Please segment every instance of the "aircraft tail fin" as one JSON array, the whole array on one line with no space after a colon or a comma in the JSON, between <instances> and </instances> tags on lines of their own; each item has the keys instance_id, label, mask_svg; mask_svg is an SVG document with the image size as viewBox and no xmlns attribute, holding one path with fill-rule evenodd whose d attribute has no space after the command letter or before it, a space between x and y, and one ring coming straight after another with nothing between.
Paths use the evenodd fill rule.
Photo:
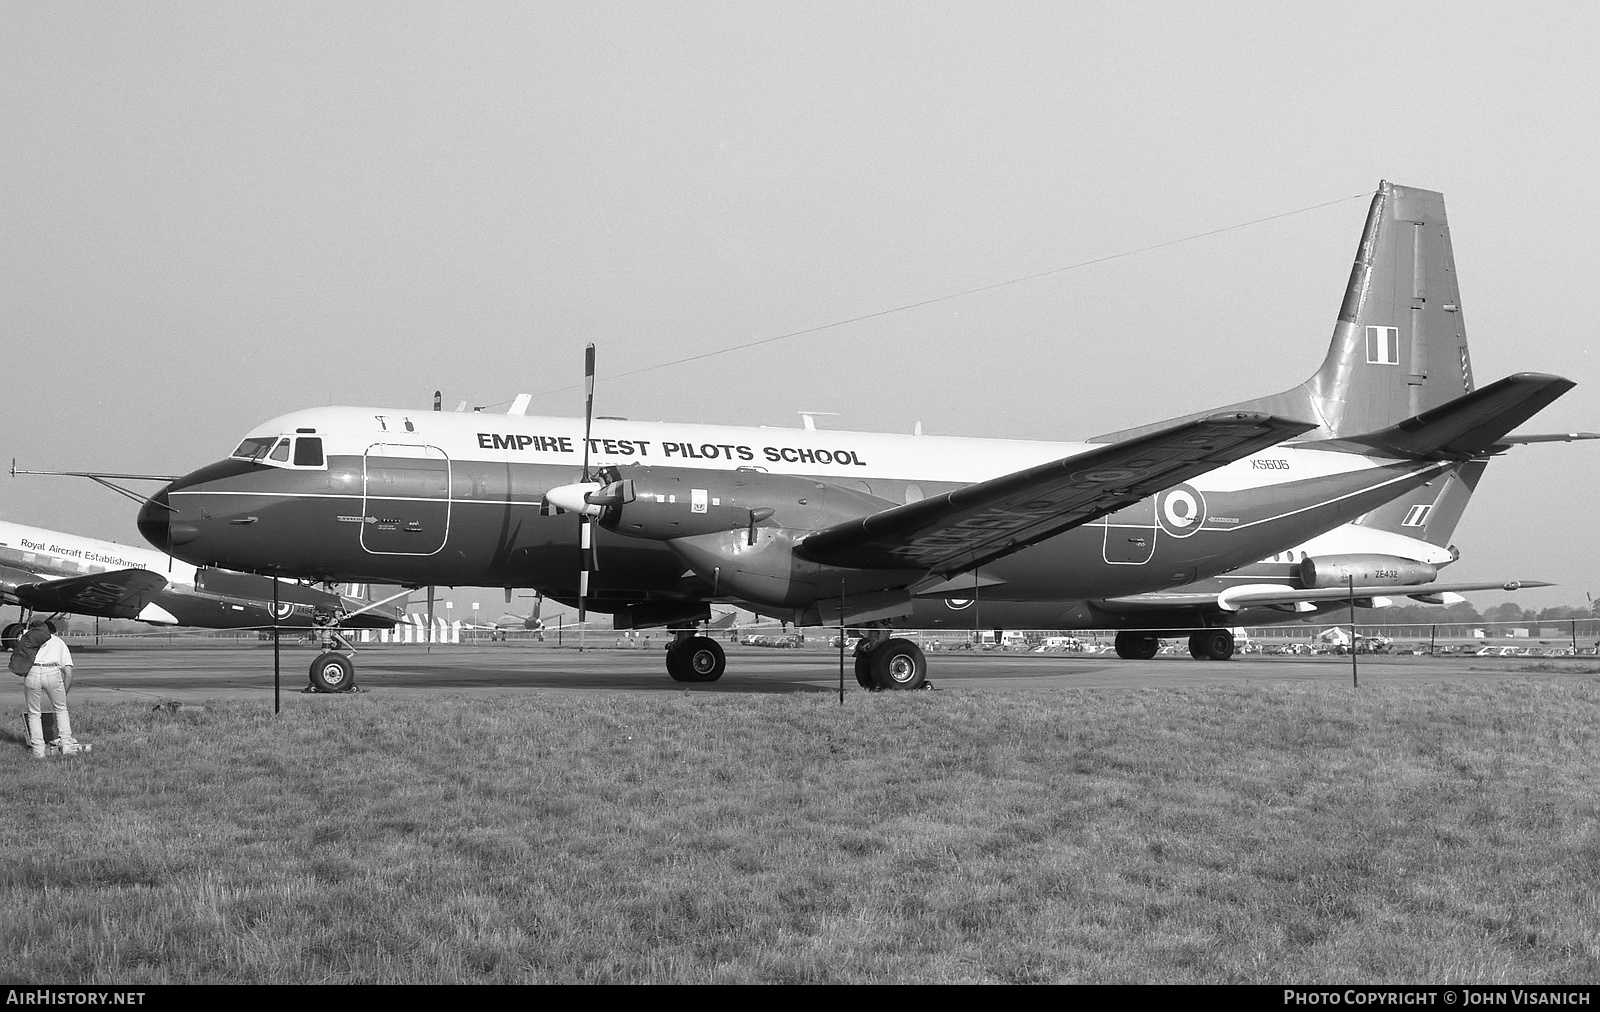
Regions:
<instances>
[{"instance_id":1,"label":"aircraft tail fin","mask_svg":"<svg viewBox=\"0 0 1600 1012\"><path fill-rule=\"evenodd\" d=\"M1443 194L1382 181L1374 194L1324 363L1309 380L1287 391L1160 423L1096 437L1096 441L1117 441L1143 434L1145 430L1223 411L1259 412L1316 423L1315 438L1342 438L1376 431L1422 414L1475 390Z\"/></svg>"},{"instance_id":2,"label":"aircraft tail fin","mask_svg":"<svg viewBox=\"0 0 1600 1012\"><path fill-rule=\"evenodd\" d=\"M1511 376L1395 424L1359 435L1319 442L1320 447L1352 450L1405 459L1450 459L1465 460L1498 452L1510 447L1505 438L1509 432L1577 384L1559 376L1524 372Z\"/></svg>"}]
</instances>

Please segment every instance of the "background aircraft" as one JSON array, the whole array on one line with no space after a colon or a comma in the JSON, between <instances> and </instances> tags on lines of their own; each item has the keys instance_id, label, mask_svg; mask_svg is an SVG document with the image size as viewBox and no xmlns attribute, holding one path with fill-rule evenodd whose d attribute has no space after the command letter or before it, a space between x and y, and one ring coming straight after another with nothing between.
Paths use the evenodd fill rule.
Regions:
<instances>
[{"instance_id":1,"label":"background aircraft","mask_svg":"<svg viewBox=\"0 0 1600 1012\"><path fill-rule=\"evenodd\" d=\"M195 566L152 551L35 527L0 521L0 599L21 609L18 621L3 627L5 648L9 650L27 612L86 615L117 619L132 619L156 625L213 628L266 628L274 625L272 581L263 576ZM366 601L292 582L278 581L276 625L304 629L365 607ZM390 605L344 617L343 623L355 628L390 628L396 624L403 607Z\"/></svg>"}]
</instances>

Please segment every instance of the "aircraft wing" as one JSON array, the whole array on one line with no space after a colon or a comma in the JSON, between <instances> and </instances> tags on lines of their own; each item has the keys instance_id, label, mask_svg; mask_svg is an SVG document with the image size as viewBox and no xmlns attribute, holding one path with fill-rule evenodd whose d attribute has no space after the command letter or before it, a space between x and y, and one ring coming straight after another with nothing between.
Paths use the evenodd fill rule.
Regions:
<instances>
[{"instance_id":1,"label":"aircraft wing","mask_svg":"<svg viewBox=\"0 0 1600 1012\"><path fill-rule=\"evenodd\" d=\"M4 594L6 602L11 604L14 600L14 591L19 586L39 582L39 575L33 571L12 566L0 564L0 591Z\"/></svg>"},{"instance_id":2,"label":"aircraft wing","mask_svg":"<svg viewBox=\"0 0 1600 1012\"><path fill-rule=\"evenodd\" d=\"M860 518L806 536L795 546L798 556L817 563L851 568L922 569L946 575L967 571L1135 503L1148 496L1310 430L1311 424L1258 413L1226 413L1188 422Z\"/></svg>"},{"instance_id":3,"label":"aircraft wing","mask_svg":"<svg viewBox=\"0 0 1600 1012\"><path fill-rule=\"evenodd\" d=\"M168 583L164 577L143 569L126 569L101 573L18 585L13 592L21 602L38 611L58 611L118 618L136 618Z\"/></svg>"},{"instance_id":4,"label":"aircraft wing","mask_svg":"<svg viewBox=\"0 0 1600 1012\"><path fill-rule=\"evenodd\" d=\"M1357 585L1352 589L1344 587L1300 589L1280 584L1253 584L1237 586L1217 593L1189 592L1158 592L1108 599L1097 603L1109 610L1127 613L1147 609L1214 606L1224 611L1237 611L1247 607L1278 607L1306 603L1347 601L1353 597L1359 602L1377 597L1411 597L1420 600L1444 594L1491 590L1508 591L1553 585L1543 581L1512 581L1411 585Z\"/></svg>"}]
</instances>

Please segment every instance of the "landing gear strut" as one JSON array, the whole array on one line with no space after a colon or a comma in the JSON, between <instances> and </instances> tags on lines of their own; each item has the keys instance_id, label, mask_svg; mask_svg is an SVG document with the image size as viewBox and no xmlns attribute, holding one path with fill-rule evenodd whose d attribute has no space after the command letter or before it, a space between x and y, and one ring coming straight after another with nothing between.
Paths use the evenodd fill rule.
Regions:
<instances>
[{"instance_id":1,"label":"landing gear strut","mask_svg":"<svg viewBox=\"0 0 1600 1012\"><path fill-rule=\"evenodd\" d=\"M309 673L310 685L307 691L326 693L339 693L355 691L355 667L353 659L354 647L338 632L338 617L331 617L323 624L318 626L321 642L322 651L311 664Z\"/></svg>"},{"instance_id":2,"label":"landing gear strut","mask_svg":"<svg viewBox=\"0 0 1600 1012\"><path fill-rule=\"evenodd\" d=\"M7 624L0 632L0 652L8 652L12 651L32 620L38 617L31 609L19 608L19 620L15 623ZM58 630L55 620L61 618L64 613L56 612L45 622L49 630L54 635Z\"/></svg>"},{"instance_id":3,"label":"landing gear strut","mask_svg":"<svg viewBox=\"0 0 1600 1012\"><path fill-rule=\"evenodd\" d=\"M1233 656L1235 649L1234 637L1230 630L1223 629L1214 629L1192 633L1189 640L1189 649L1192 657L1198 660L1214 660L1225 661Z\"/></svg>"},{"instance_id":4,"label":"landing gear strut","mask_svg":"<svg viewBox=\"0 0 1600 1012\"><path fill-rule=\"evenodd\" d=\"M722 647L711 637L695 634L690 630L677 630L675 638L667 645L667 671L674 680L682 682L713 682L721 677L726 667L726 656Z\"/></svg>"}]
</instances>

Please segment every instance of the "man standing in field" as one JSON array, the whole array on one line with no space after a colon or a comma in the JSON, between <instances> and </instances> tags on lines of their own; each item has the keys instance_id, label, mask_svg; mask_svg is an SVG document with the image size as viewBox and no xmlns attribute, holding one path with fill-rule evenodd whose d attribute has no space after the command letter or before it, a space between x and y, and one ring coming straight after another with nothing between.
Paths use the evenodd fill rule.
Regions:
<instances>
[{"instance_id":1,"label":"man standing in field","mask_svg":"<svg viewBox=\"0 0 1600 1012\"><path fill-rule=\"evenodd\" d=\"M53 634L45 620L34 619L18 645L35 648L33 662L24 681L29 750L33 757L42 758L47 755L42 722L43 704L48 700L54 713L56 738L49 742L50 752L66 755L87 751L72 735L66 698L73 678L73 659L69 649L61 638Z\"/></svg>"}]
</instances>

